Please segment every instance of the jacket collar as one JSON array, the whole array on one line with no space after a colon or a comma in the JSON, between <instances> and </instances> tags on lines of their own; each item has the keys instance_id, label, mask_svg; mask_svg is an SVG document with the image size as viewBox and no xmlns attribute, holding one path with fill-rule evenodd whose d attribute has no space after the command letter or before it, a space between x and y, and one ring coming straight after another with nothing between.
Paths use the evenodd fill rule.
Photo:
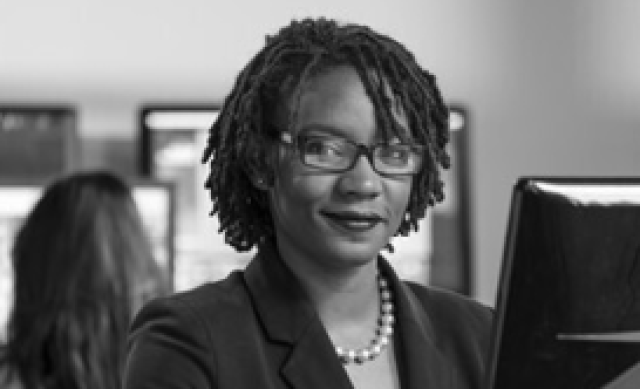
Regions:
<instances>
[{"instance_id":1,"label":"jacket collar","mask_svg":"<svg viewBox=\"0 0 640 389\"><path fill-rule=\"evenodd\" d=\"M336 356L333 346L316 312L296 278L283 262L274 248L264 247L245 270L245 279L258 315L269 338L273 341L292 347L288 357L283 363L281 372L294 388L317 389L323 388L353 389L344 369ZM436 347L434 330L430 319L422 306L408 286L399 280L392 268L384 258L379 257L380 270L387 278L395 294L396 312L396 356L402 389L445 388L451 386L452 375L447 363Z\"/></svg>"},{"instance_id":2,"label":"jacket collar","mask_svg":"<svg viewBox=\"0 0 640 389\"><path fill-rule=\"evenodd\" d=\"M442 353L438 349L436 336L432 320L425 307L406 283L400 280L390 265L384 258L380 257L378 264L380 270L390 283L395 298L394 302L396 307L396 326L394 335L396 359L402 388L410 389L427 388L454 388L454 378L452 368Z\"/></svg>"}]
</instances>

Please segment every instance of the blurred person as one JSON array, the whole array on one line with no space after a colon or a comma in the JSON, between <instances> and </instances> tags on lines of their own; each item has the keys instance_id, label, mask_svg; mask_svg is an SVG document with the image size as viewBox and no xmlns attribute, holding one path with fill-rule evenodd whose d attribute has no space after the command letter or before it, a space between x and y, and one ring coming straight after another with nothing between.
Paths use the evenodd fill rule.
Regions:
<instances>
[{"instance_id":1,"label":"blurred person","mask_svg":"<svg viewBox=\"0 0 640 389\"><path fill-rule=\"evenodd\" d=\"M33 389L120 389L125 339L132 317L142 304L150 298L168 292L168 282L154 259L149 241L129 186L120 177L105 171L75 173L57 180L47 187L17 233L12 252L14 275L14 302L9 319L7 343L0 349L0 387Z\"/></svg>"},{"instance_id":2,"label":"blurred person","mask_svg":"<svg viewBox=\"0 0 640 389\"><path fill-rule=\"evenodd\" d=\"M365 26L321 18L294 20L272 37L240 73L212 128L203 158L211 164L207 185L225 240L238 251L258 250L246 269L232 272L227 278L146 305L133 322L125 373L125 389L162 388L218 389L335 388L478 388L482 385L492 317L492 310L465 296L400 280L381 252L392 247L390 238L416 230L428 207L444 199L441 169L448 167L449 113L433 76L419 65L404 45Z\"/></svg>"}]
</instances>

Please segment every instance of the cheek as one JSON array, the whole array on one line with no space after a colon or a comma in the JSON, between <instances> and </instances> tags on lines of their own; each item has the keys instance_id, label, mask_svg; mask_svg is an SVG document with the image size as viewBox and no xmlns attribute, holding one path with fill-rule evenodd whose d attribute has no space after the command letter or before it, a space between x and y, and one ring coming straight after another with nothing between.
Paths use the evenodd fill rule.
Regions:
<instances>
[{"instance_id":1,"label":"cheek","mask_svg":"<svg viewBox=\"0 0 640 389\"><path fill-rule=\"evenodd\" d=\"M333 181L326 177L303 175L296 175L280 182L280 195L287 198L289 201L301 206L304 205L312 207L330 199Z\"/></svg>"},{"instance_id":2,"label":"cheek","mask_svg":"<svg viewBox=\"0 0 640 389\"><path fill-rule=\"evenodd\" d=\"M399 225L403 218L406 212L408 205L412 187L412 181L399 181L397 182L393 182L388 184L387 193L388 191L389 203L391 204L397 224Z\"/></svg>"},{"instance_id":3,"label":"cheek","mask_svg":"<svg viewBox=\"0 0 640 389\"><path fill-rule=\"evenodd\" d=\"M303 212L300 208L305 208L310 210L318 206L330 196L332 186L334 180L331 176L315 174L304 169L304 168L294 161L288 161L280 164L278 171L276 175L272 195L273 201L277 202L281 211L288 211Z\"/></svg>"}]
</instances>

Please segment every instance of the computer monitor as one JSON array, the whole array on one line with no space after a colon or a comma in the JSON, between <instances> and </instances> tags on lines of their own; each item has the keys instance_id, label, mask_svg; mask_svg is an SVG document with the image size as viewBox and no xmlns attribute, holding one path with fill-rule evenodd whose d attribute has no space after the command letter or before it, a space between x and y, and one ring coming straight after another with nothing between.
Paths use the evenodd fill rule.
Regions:
<instances>
[{"instance_id":1,"label":"computer monitor","mask_svg":"<svg viewBox=\"0 0 640 389\"><path fill-rule=\"evenodd\" d=\"M620 375L640 361L640 178L562 177L522 177L514 187L498 291L486 387L491 389L514 388L601 388L609 383L613 389Z\"/></svg>"},{"instance_id":2,"label":"computer monitor","mask_svg":"<svg viewBox=\"0 0 640 389\"><path fill-rule=\"evenodd\" d=\"M13 302L13 270L11 262L11 252L15 236L23 221L41 196L47 182L39 180L0 179L0 340L5 339L7 321ZM173 184L154 181L137 181L128 181L132 188L133 195L152 244L154 255L160 266L172 279L174 256L174 203Z\"/></svg>"},{"instance_id":3,"label":"computer monitor","mask_svg":"<svg viewBox=\"0 0 640 389\"><path fill-rule=\"evenodd\" d=\"M177 291L186 290L206 282L219 280L227 276L230 271L244 267L253 255L255 251L239 253L225 243L223 234L219 233L218 218L209 216L212 207L208 192L203 188L209 168L200 162L204 150L209 129L216 119L219 108L215 106L201 105L159 105L154 104L143 107L140 113L140 164L142 176L174 183L176 195L176 226L174 284Z\"/></svg>"},{"instance_id":4,"label":"computer monitor","mask_svg":"<svg viewBox=\"0 0 640 389\"><path fill-rule=\"evenodd\" d=\"M77 113L75 107L63 105L19 104L0 103L0 177L47 179L74 170L77 166L79 147L79 140L77 128Z\"/></svg>"}]
</instances>

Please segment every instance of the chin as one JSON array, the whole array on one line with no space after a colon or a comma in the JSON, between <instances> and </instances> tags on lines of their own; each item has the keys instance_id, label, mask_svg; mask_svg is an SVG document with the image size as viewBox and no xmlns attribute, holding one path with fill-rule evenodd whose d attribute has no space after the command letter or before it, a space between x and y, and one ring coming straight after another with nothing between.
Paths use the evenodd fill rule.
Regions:
<instances>
[{"instance_id":1,"label":"chin","mask_svg":"<svg viewBox=\"0 0 640 389\"><path fill-rule=\"evenodd\" d=\"M364 243L344 242L343 243L333 247L330 250L332 255L336 258L338 258L346 263L355 264L365 264L377 258L381 249L378 245L373 245L369 242Z\"/></svg>"}]
</instances>

